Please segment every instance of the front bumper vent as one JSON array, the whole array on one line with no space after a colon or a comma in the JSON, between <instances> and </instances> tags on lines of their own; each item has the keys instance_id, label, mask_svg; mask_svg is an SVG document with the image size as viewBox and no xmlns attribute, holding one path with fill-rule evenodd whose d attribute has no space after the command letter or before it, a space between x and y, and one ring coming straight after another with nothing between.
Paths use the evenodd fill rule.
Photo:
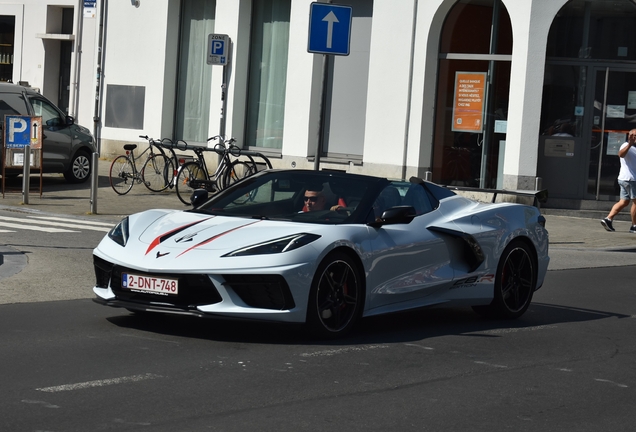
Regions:
<instances>
[{"instance_id":1,"label":"front bumper vent","mask_svg":"<svg viewBox=\"0 0 636 432\"><path fill-rule=\"evenodd\" d=\"M233 290L239 296L243 302L249 306L257 308L277 310L289 310L294 308L295 304L288 285L285 279L279 275L253 275L232 274L223 276L226 288Z\"/></svg>"}]
</instances>

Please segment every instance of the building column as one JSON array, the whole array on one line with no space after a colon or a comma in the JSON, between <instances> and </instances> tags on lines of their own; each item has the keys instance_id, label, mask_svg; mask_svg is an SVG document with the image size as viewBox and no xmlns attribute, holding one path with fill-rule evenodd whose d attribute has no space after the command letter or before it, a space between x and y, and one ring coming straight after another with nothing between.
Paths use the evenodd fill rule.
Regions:
<instances>
[{"instance_id":1,"label":"building column","mask_svg":"<svg viewBox=\"0 0 636 432\"><path fill-rule=\"evenodd\" d=\"M513 46L507 131L504 163L503 188L511 190L534 190L537 171L542 92L544 77L547 39L551 24L556 14L568 0L536 0L520 2L516 0L503 0L511 18L514 45Z\"/></svg>"}]
</instances>

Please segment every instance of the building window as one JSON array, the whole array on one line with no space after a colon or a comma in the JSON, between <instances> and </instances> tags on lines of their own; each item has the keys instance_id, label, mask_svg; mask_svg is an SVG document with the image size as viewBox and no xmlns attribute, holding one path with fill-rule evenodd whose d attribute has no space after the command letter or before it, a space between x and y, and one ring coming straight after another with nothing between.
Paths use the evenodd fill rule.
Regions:
<instances>
[{"instance_id":1,"label":"building window","mask_svg":"<svg viewBox=\"0 0 636 432\"><path fill-rule=\"evenodd\" d=\"M180 53L179 60L177 99L175 118L175 137L189 142L206 143L209 131L211 80L213 68L207 64L207 47L208 35L214 33L214 26L216 2L207 0L184 0L182 4L181 21Z\"/></svg>"},{"instance_id":2,"label":"building window","mask_svg":"<svg viewBox=\"0 0 636 432\"><path fill-rule=\"evenodd\" d=\"M282 149L282 142L284 123L284 113L285 103L291 0L254 0L252 7L251 43L246 124L246 142L247 146L275 149Z\"/></svg>"},{"instance_id":3,"label":"building window","mask_svg":"<svg viewBox=\"0 0 636 432\"><path fill-rule=\"evenodd\" d=\"M0 82L12 82L13 74L14 41L15 21L15 16L0 16Z\"/></svg>"},{"instance_id":4,"label":"building window","mask_svg":"<svg viewBox=\"0 0 636 432\"><path fill-rule=\"evenodd\" d=\"M444 184L478 187L501 187L503 178L502 170L505 145L512 46L512 31L509 15L500 0L460 0L450 11L443 26L440 47L432 171L433 181Z\"/></svg>"},{"instance_id":5,"label":"building window","mask_svg":"<svg viewBox=\"0 0 636 432\"><path fill-rule=\"evenodd\" d=\"M554 20L549 33L547 48L547 58L553 57L579 59L636 60L636 28L635 24L636 6L632 0L618 0L610 2L583 0L572 0L561 9Z\"/></svg>"}]
</instances>

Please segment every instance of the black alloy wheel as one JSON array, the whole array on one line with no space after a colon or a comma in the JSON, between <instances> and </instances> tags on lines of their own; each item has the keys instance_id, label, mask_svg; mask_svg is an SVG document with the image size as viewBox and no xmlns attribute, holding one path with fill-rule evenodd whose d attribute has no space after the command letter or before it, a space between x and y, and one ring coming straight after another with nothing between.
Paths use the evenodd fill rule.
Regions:
<instances>
[{"instance_id":1,"label":"black alloy wheel","mask_svg":"<svg viewBox=\"0 0 636 432\"><path fill-rule=\"evenodd\" d=\"M354 261L345 253L337 251L327 256L318 267L313 280L310 295L307 317L308 330L315 336L328 339L340 337L349 332L361 315L364 302L364 286L360 271Z\"/></svg>"},{"instance_id":2,"label":"black alloy wheel","mask_svg":"<svg viewBox=\"0 0 636 432\"><path fill-rule=\"evenodd\" d=\"M494 297L493 301L489 306L472 308L477 312L492 317L514 319L523 315L530 305L537 282L537 264L531 249L524 241L514 240L507 246L502 254L497 268Z\"/></svg>"}]
</instances>

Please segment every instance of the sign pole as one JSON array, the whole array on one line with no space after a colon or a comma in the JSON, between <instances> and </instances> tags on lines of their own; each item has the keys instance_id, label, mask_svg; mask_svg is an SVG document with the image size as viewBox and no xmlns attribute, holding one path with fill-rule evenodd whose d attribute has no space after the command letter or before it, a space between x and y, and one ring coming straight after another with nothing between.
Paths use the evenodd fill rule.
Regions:
<instances>
[{"instance_id":1,"label":"sign pole","mask_svg":"<svg viewBox=\"0 0 636 432\"><path fill-rule=\"evenodd\" d=\"M30 164L31 146L27 144L24 146L23 169L23 177L22 200L22 204L29 204L29 198L30 176Z\"/></svg>"},{"instance_id":2,"label":"sign pole","mask_svg":"<svg viewBox=\"0 0 636 432\"><path fill-rule=\"evenodd\" d=\"M98 190L99 166L99 155L101 152L101 130L102 122L100 117L100 113L102 101L103 79L103 71L105 55L105 51L104 41L106 29L106 24L105 19L107 12L108 4L108 0L102 0L99 9L99 26L97 46L98 55L96 59L97 63L94 115L93 120L94 122L93 133L97 146L97 152L93 154L91 160L92 164L91 171L90 214L97 214Z\"/></svg>"},{"instance_id":3,"label":"sign pole","mask_svg":"<svg viewBox=\"0 0 636 432\"><path fill-rule=\"evenodd\" d=\"M307 52L317 54L323 54L322 82L322 86L318 139L315 150L314 163L314 170L319 171L321 153L325 139L324 125L327 114L327 89L330 55L338 55L345 56L349 55L352 17L352 10L351 6L334 5L329 3L313 2L310 6L309 30Z\"/></svg>"},{"instance_id":4,"label":"sign pole","mask_svg":"<svg viewBox=\"0 0 636 432\"><path fill-rule=\"evenodd\" d=\"M322 144L324 141L325 132L324 127L325 118L327 113L327 76L329 68L329 55L323 54L322 83L322 90L319 123L318 125L319 129L319 135L315 150L314 163L314 171L320 171L320 161L322 148Z\"/></svg>"},{"instance_id":5,"label":"sign pole","mask_svg":"<svg viewBox=\"0 0 636 432\"><path fill-rule=\"evenodd\" d=\"M225 115L227 104L227 99L226 95L228 78L228 65L230 61L231 45L231 40L228 35L222 34L208 34L208 50L207 65L219 65L223 66L222 73L221 98L221 106L219 132L220 137L220 143L225 141L226 120ZM217 154L217 164L221 164L222 154Z\"/></svg>"},{"instance_id":6,"label":"sign pole","mask_svg":"<svg viewBox=\"0 0 636 432\"><path fill-rule=\"evenodd\" d=\"M225 117L226 103L226 99L227 79L226 72L227 66L223 66L222 75L223 78L221 88L221 109L220 118L219 135L221 135L222 139L225 140L225 136L226 122Z\"/></svg>"}]
</instances>

